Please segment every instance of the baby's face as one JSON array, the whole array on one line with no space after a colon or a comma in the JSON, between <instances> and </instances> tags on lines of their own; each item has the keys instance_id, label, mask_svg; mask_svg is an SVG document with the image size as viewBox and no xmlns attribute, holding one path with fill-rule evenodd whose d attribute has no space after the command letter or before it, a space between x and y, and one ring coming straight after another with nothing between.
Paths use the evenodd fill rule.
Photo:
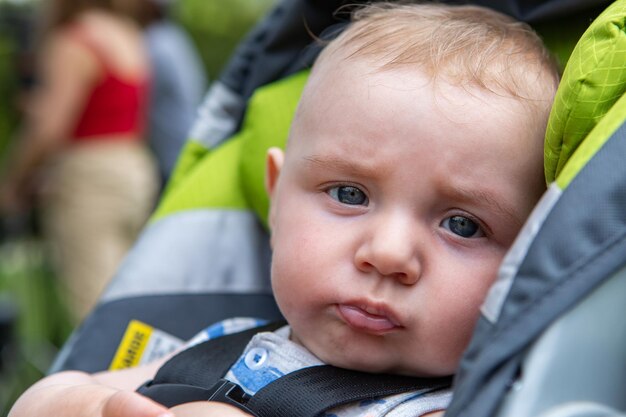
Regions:
<instances>
[{"instance_id":1,"label":"baby's face","mask_svg":"<svg viewBox=\"0 0 626 417\"><path fill-rule=\"evenodd\" d=\"M541 138L533 137L528 110L515 100L480 91L454 87L441 81L434 85L418 73L396 70L372 73L365 64L354 62L349 65L320 67L305 91L283 164L280 151L270 151L268 181L272 204L270 219L274 252L272 270L273 288L281 310L292 326L294 338L327 363L352 369L419 375L444 375L453 373L468 342L482 302L503 257L543 190Z\"/></svg>"}]
</instances>

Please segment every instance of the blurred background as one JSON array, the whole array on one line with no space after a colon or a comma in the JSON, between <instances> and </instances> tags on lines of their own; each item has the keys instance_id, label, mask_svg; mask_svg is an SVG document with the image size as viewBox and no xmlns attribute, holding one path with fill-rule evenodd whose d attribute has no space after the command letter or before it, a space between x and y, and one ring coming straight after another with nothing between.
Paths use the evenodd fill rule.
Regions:
<instances>
[{"instance_id":1,"label":"blurred background","mask_svg":"<svg viewBox=\"0 0 626 417\"><path fill-rule=\"evenodd\" d=\"M11 405L24 389L44 375L60 347L69 335L73 327L68 308L62 302L62 297L50 260L49 251L42 238L36 212L26 212L19 215L0 217L0 416L6 415ZM48 0L0 0L0 164L4 164L8 149L16 139L16 133L24 116L25 98L34 82L34 30L39 6ZM275 0L179 0L171 4L170 17L188 33L199 55L208 81L216 79L235 47L249 29L271 6Z\"/></svg>"}]
</instances>

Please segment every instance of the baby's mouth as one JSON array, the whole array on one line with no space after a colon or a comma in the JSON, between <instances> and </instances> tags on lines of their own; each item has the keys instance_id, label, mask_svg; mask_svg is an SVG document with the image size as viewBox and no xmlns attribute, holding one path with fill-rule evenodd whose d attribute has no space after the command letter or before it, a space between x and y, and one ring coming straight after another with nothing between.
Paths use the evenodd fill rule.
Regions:
<instances>
[{"instance_id":1,"label":"baby's mouth","mask_svg":"<svg viewBox=\"0 0 626 417\"><path fill-rule=\"evenodd\" d=\"M338 304L337 308L342 319L351 327L358 330L378 335L390 332L402 328L397 322L385 309L372 307L366 305Z\"/></svg>"}]
</instances>

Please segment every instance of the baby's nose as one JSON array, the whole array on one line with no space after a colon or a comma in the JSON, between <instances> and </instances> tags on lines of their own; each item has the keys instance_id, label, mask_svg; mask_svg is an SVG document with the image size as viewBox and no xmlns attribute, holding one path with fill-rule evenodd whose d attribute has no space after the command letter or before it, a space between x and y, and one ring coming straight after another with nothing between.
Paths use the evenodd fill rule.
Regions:
<instances>
[{"instance_id":1,"label":"baby's nose","mask_svg":"<svg viewBox=\"0 0 626 417\"><path fill-rule=\"evenodd\" d=\"M385 221L380 221L378 225L373 225L371 234L358 249L355 255L355 263L357 268L365 272L377 271L381 276L392 278L405 285L413 285L418 281L421 273L421 263L415 240L414 229L411 224L397 219L393 219Z\"/></svg>"}]
</instances>

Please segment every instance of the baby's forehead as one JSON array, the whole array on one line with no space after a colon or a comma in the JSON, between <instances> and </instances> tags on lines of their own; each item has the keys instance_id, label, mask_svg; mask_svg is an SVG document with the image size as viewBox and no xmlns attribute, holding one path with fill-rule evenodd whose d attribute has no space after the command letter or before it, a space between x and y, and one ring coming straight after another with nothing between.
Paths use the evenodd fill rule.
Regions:
<instances>
[{"instance_id":1,"label":"baby's forehead","mask_svg":"<svg viewBox=\"0 0 626 417\"><path fill-rule=\"evenodd\" d=\"M295 146L299 157L306 153L316 155L334 154L332 161L343 154L357 155L364 159L379 153L387 153L401 148L403 152L424 151L420 141L432 138L437 144L436 135L447 135L459 139L448 143L474 147L477 152L493 152L492 147L499 148L509 141L507 133L514 129L520 129L526 132L526 139L507 148L513 153L536 154L529 149L539 148L543 142L543 135L539 133L534 115L525 105L515 98L498 95L488 90L472 86L459 86L441 79L433 80L424 74L404 68L372 71L367 68L367 62L352 61L341 65L341 70L331 65L322 68L311 76L292 126L288 148ZM399 138L391 149L384 148L384 143L389 144L389 136ZM465 136L475 133L470 143ZM406 149L405 142L414 144ZM493 142L488 137L501 138Z\"/></svg>"},{"instance_id":2,"label":"baby's forehead","mask_svg":"<svg viewBox=\"0 0 626 417\"><path fill-rule=\"evenodd\" d=\"M482 123L489 124L493 114L502 114L506 117L513 117L533 136L543 136L552 96L548 90L544 90L540 98L524 97L469 80L433 74L429 69L419 65L408 65L385 67L376 66L368 57L354 56L339 51L325 56L312 71L309 82L305 88L295 121L297 123L302 117L322 111L331 106L330 102L340 100L348 102L356 96L358 101L368 100L371 90L392 83L391 89L413 90L418 93L413 96L413 101L396 110L409 113L425 100L434 99L434 107L449 117L454 124L473 123ZM362 123L369 123L366 107ZM392 101L388 106L395 106Z\"/></svg>"},{"instance_id":3,"label":"baby's forehead","mask_svg":"<svg viewBox=\"0 0 626 417\"><path fill-rule=\"evenodd\" d=\"M352 100L369 99L371 91L387 88L409 93L414 92L412 106L416 108L419 101L432 100L443 113L449 112L458 121L462 120L464 107L484 104L491 107L496 100L498 105L516 111L525 100L524 98L493 89L488 86L473 81L444 74L437 74L427 67L418 64L387 67L381 67L367 57L351 56L347 54L331 54L318 63L311 73L302 95L298 113L318 112L322 108L330 106L330 100L341 100L347 102ZM411 107L404 107L401 111L412 111ZM470 118L467 122L475 122Z\"/></svg>"}]
</instances>

